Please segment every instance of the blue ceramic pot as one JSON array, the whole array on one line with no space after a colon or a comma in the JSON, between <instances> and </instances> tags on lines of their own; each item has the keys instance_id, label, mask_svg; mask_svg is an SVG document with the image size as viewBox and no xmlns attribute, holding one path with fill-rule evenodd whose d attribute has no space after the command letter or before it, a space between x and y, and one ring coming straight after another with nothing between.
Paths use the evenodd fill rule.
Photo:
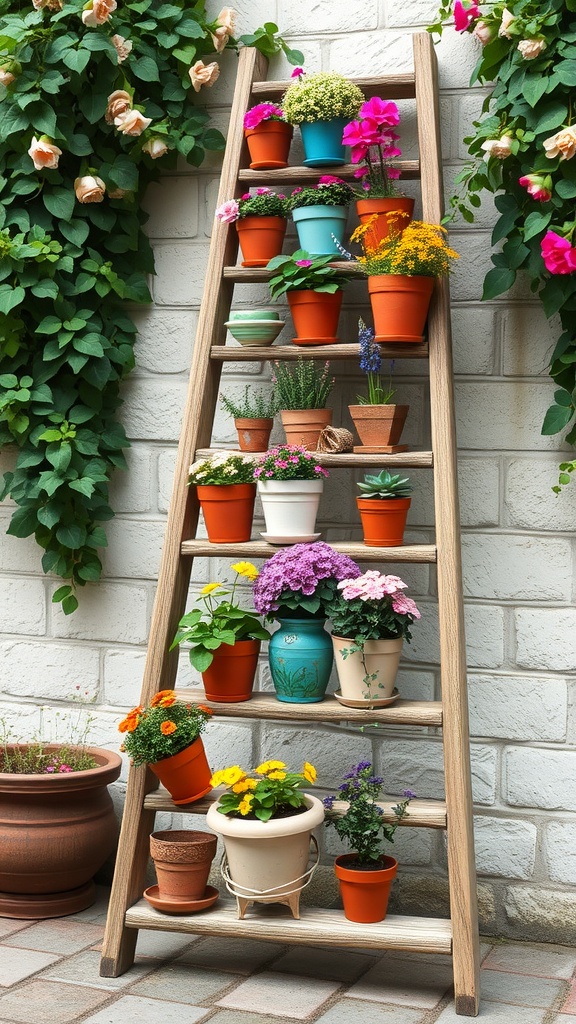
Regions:
<instances>
[{"instance_id":1,"label":"blue ceramic pot","mask_svg":"<svg viewBox=\"0 0 576 1024\"><path fill-rule=\"evenodd\" d=\"M278 701L292 703L315 703L323 700L330 675L333 661L333 647L330 636L323 629L325 618L310 619L279 618L280 628L272 635L269 645L269 663Z\"/></svg>"},{"instance_id":2,"label":"blue ceramic pot","mask_svg":"<svg viewBox=\"0 0 576 1024\"><path fill-rule=\"evenodd\" d=\"M300 126L305 155L304 165L312 167L335 166L346 163L346 151L342 141L344 127L349 123L349 119L341 118L334 118L327 121L303 122Z\"/></svg>"},{"instance_id":3,"label":"blue ceramic pot","mask_svg":"<svg viewBox=\"0 0 576 1024\"><path fill-rule=\"evenodd\" d=\"M340 255L332 235L341 243L346 231L347 213L347 206L319 206L300 207L293 209L292 214L301 247L313 256L326 255Z\"/></svg>"}]
</instances>

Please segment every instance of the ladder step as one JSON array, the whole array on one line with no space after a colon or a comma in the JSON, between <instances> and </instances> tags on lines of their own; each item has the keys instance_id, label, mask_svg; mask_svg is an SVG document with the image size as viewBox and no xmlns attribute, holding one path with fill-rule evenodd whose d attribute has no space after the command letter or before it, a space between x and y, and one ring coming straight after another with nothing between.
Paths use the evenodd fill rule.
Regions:
<instances>
[{"instance_id":1,"label":"ladder step","mask_svg":"<svg viewBox=\"0 0 576 1024\"><path fill-rule=\"evenodd\" d=\"M297 184L316 183L323 172L322 168L312 168L294 165L284 168L269 170L251 170L247 168L239 170L239 180L256 185L271 184ZM393 162L393 166L400 170L402 180L418 180L421 174L419 160ZM335 168L335 175L344 180L355 180L355 172L359 168L355 164L345 164Z\"/></svg>"},{"instance_id":2,"label":"ladder step","mask_svg":"<svg viewBox=\"0 0 576 1024\"><path fill-rule=\"evenodd\" d=\"M320 703L302 704L280 702L272 692L255 692L249 701L237 703L221 703L208 701L203 689L187 688L175 691L180 699L201 703L211 708L218 717L260 719L285 721L334 722L346 721L363 724L383 723L400 726L441 727L443 719L441 702L398 700L395 704L382 708L365 710L345 708L330 694Z\"/></svg>"},{"instance_id":3,"label":"ladder step","mask_svg":"<svg viewBox=\"0 0 576 1024\"><path fill-rule=\"evenodd\" d=\"M223 275L224 279L233 281L239 283L264 283L268 281L272 275L272 272L264 267L251 268L239 266L225 266L223 270ZM353 261L343 260L335 260L329 264L338 274L347 275L362 276L362 272L359 265Z\"/></svg>"},{"instance_id":4,"label":"ladder step","mask_svg":"<svg viewBox=\"0 0 576 1024\"><path fill-rule=\"evenodd\" d=\"M302 907L300 920L290 918L288 909L272 905L257 909L250 908L244 921L238 921L235 901L221 899L214 908L204 913L171 915L157 912L143 899L126 911L125 921L126 927L206 935L230 936L287 943L399 950L422 953L435 953L450 956L452 952L452 929L450 920L435 918L421 918L390 915L382 922L368 926L348 921L341 911Z\"/></svg>"},{"instance_id":5,"label":"ladder step","mask_svg":"<svg viewBox=\"0 0 576 1024\"><path fill-rule=\"evenodd\" d=\"M377 95L384 99L415 98L415 77L414 73L394 75L385 75L378 77L360 77L348 79L360 88L367 98ZM286 81L269 81L253 82L251 92L261 100L273 98L283 95L289 86L293 84L293 80Z\"/></svg>"},{"instance_id":6,"label":"ladder step","mask_svg":"<svg viewBox=\"0 0 576 1024\"><path fill-rule=\"evenodd\" d=\"M312 451L319 465L328 468L332 468L384 466L393 465L398 467L429 468L433 466L433 453L429 451L402 452L393 454L365 454L343 453L337 455ZM196 451L194 459L206 458L222 450L214 448L204 448ZM247 453L238 452L238 454L250 455L255 461L262 453Z\"/></svg>"},{"instance_id":7,"label":"ladder step","mask_svg":"<svg viewBox=\"0 0 576 1024\"><path fill-rule=\"evenodd\" d=\"M436 546L432 544L423 544L405 545L401 547L374 547L368 546L359 541L347 541L345 542L333 542L332 547L358 561L367 562L435 563L437 554ZM284 545L271 545L262 540L250 540L241 544L227 543L212 544L206 539L188 539L181 543L181 555L197 557L202 556L211 557L230 556L248 558L269 558Z\"/></svg>"},{"instance_id":8,"label":"ladder step","mask_svg":"<svg viewBox=\"0 0 576 1024\"><path fill-rule=\"evenodd\" d=\"M215 361L228 361L241 362L250 361L259 362L277 359L295 361L301 356L321 360L359 360L359 347L357 343L344 343L315 346L279 345L246 347L239 345L213 345L210 350L210 358ZM427 343L380 344L381 355L386 359L399 359L428 358L429 348ZM227 268L253 275L261 272L256 270L244 270L244 268ZM260 280L267 280L266 276Z\"/></svg>"}]
</instances>

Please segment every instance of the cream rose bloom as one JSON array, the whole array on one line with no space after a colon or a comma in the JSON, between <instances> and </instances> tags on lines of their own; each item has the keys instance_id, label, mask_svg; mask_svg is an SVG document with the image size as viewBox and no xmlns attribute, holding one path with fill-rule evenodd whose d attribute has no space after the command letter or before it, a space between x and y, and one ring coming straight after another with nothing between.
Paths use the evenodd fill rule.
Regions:
<instances>
[{"instance_id":1,"label":"cream rose bloom","mask_svg":"<svg viewBox=\"0 0 576 1024\"><path fill-rule=\"evenodd\" d=\"M531 60L536 58L546 47L546 41L543 39L527 39L519 41L517 48L525 60Z\"/></svg>"},{"instance_id":2,"label":"cream rose bloom","mask_svg":"<svg viewBox=\"0 0 576 1024\"><path fill-rule=\"evenodd\" d=\"M15 76L10 72L5 69L0 69L0 83L5 87L9 86L13 82L15 81Z\"/></svg>"},{"instance_id":3,"label":"cream rose bloom","mask_svg":"<svg viewBox=\"0 0 576 1024\"><path fill-rule=\"evenodd\" d=\"M484 142L481 147L486 153L489 156L502 160L511 155L512 150L511 145L512 139L509 135L505 135L498 139L491 139Z\"/></svg>"},{"instance_id":4,"label":"cream rose bloom","mask_svg":"<svg viewBox=\"0 0 576 1024\"><path fill-rule=\"evenodd\" d=\"M513 16L509 10L505 8L503 11L502 16L501 24L498 33L500 37L504 37L510 39L512 38L508 30L511 25L515 20L514 16Z\"/></svg>"},{"instance_id":5,"label":"cream rose bloom","mask_svg":"<svg viewBox=\"0 0 576 1024\"><path fill-rule=\"evenodd\" d=\"M211 87L220 75L220 69L216 61L206 65L199 59L190 69L188 73L193 87L196 92L199 92L202 86Z\"/></svg>"},{"instance_id":6,"label":"cream rose bloom","mask_svg":"<svg viewBox=\"0 0 576 1024\"><path fill-rule=\"evenodd\" d=\"M576 153L576 125L563 128L554 135L543 141L543 145L546 152L546 156L551 159L558 157L562 160L571 159Z\"/></svg>"},{"instance_id":7,"label":"cream rose bloom","mask_svg":"<svg viewBox=\"0 0 576 1024\"><path fill-rule=\"evenodd\" d=\"M130 110L132 106L132 99L129 93L124 90L116 90L108 96L108 103L105 115L105 121L109 124L114 123L114 119Z\"/></svg>"},{"instance_id":8,"label":"cream rose bloom","mask_svg":"<svg viewBox=\"0 0 576 1024\"><path fill-rule=\"evenodd\" d=\"M491 27L481 20L475 24L472 34L480 41L483 46L487 45L492 40L493 31Z\"/></svg>"},{"instance_id":9,"label":"cream rose bloom","mask_svg":"<svg viewBox=\"0 0 576 1024\"><path fill-rule=\"evenodd\" d=\"M90 27L96 27L107 22L111 14L116 10L117 6L116 0L91 0L90 4L82 13L82 20L85 26Z\"/></svg>"},{"instance_id":10,"label":"cream rose bloom","mask_svg":"<svg viewBox=\"0 0 576 1024\"><path fill-rule=\"evenodd\" d=\"M116 34L111 37L111 41L116 49L118 58L118 64L120 64L126 60L132 50L133 46L132 41L126 39L118 34Z\"/></svg>"},{"instance_id":11,"label":"cream rose bloom","mask_svg":"<svg viewBox=\"0 0 576 1024\"><path fill-rule=\"evenodd\" d=\"M216 21L218 26L224 28L228 35L234 36L236 12L229 7L224 7L218 15Z\"/></svg>"},{"instance_id":12,"label":"cream rose bloom","mask_svg":"<svg viewBox=\"0 0 576 1024\"><path fill-rule=\"evenodd\" d=\"M219 53L223 52L229 40L229 33L227 32L225 27L218 27L215 31L215 33L211 33L211 36L215 50Z\"/></svg>"},{"instance_id":13,"label":"cream rose bloom","mask_svg":"<svg viewBox=\"0 0 576 1024\"><path fill-rule=\"evenodd\" d=\"M57 147L44 138L38 139L33 136L28 153L32 160L36 170L49 169L54 169L58 167L59 156L62 155L62 151Z\"/></svg>"},{"instance_id":14,"label":"cream rose bloom","mask_svg":"<svg viewBox=\"0 0 576 1024\"><path fill-rule=\"evenodd\" d=\"M84 203L98 203L103 201L105 190L105 184L99 177L92 175L85 175L75 179L74 186L76 196L79 202Z\"/></svg>"},{"instance_id":15,"label":"cream rose bloom","mask_svg":"<svg viewBox=\"0 0 576 1024\"><path fill-rule=\"evenodd\" d=\"M137 110L130 110L119 115L114 118L114 123L120 133L130 136L139 136L151 123L152 119L144 117L142 113Z\"/></svg>"},{"instance_id":16,"label":"cream rose bloom","mask_svg":"<svg viewBox=\"0 0 576 1024\"><path fill-rule=\"evenodd\" d=\"M168 151L168 147L164 141L160 138L156 137L148 140L142 147L142 151L147 153L153 159L157 159L165 155Z\"/></svg>"}]
</instances>

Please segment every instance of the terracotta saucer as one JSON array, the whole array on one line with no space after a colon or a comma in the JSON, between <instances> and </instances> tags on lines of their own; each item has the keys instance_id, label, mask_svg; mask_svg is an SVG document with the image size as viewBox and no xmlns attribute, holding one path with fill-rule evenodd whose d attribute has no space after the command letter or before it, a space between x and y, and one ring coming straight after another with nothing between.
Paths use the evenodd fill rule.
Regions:
<instances>
[{"instance_id":1,"label":"terracotta saucer","mask_svg":"<svg viewBox=\"0 0 576 1024\"><path fill-rule=\"evenodd\" d=\"M219 898L219 892L215 887L208 885L202 899L196 900L184 901L178 898L168 896L160 897L158 885L153 885L145 890L143 894L144 898L156 909L164 913L178 914L179 913L194 913L211 907Z\"/></svg>"},{"instance_id":2,"label":"terracotta saucer","mask_svg":"<svg viewBox=\"0 0 576 1024\"><path fill-rule=\"evenodd\" d=\"M334 693L335 698L344 706L351 708L364 709L368 710L374 708L378 708L385 707L394 703L399 698L399 690L395 689L391 697L376 699L369 701L364 700L360 701L343 698L340 691Z\"/></svg>"}]
</instances>

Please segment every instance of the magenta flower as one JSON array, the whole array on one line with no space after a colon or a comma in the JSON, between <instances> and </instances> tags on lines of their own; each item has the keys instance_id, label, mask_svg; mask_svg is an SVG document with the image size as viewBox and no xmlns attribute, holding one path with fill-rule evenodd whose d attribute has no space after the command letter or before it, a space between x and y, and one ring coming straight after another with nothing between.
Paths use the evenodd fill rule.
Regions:
<instances>
[{"instance_id":1,"label":"magenta flower","mask_svg":"<svg viewBox=\"0 0 576 1024\"><path fill-rule=\"evenodd\" d=\"M238 219L239 211L239 206L237 200L229 200L222 204L216 211L215 216L224 223L233 223Z\"/></svg>"},{"instance_id":2,"label":"magenta flower","mask_svg":"<svg viewBox=\"0 0 576 1024\"><path fill-rule=\"evenodd\" d=\"M481 15L476 0L455 0L453 12L455 30L459 32L467 31L475 19Z\"/></svg>"},{"instance_id":3,"label":"magenta flower","mask_svg":"<svg viewBox=\"0 0 576 1024\"><path fill-rule=\"evenodd\" d=\"M519 178L519 184L526 188L530 196L538 201L545 202L550 200L552 196L552 180L550 175L545 175L533 173Z\"/></svg>"},{"instance_id":4,"label":"magenta flower","mask_svg":"<svg viewBox=\"0 0 576 1024\"><path fill-rule=\"evenodd\" d=\"M263 122L272 118L283 119L284 110L276 105L264 102L255 106L245 113L243 123L244 129L253 129Z\"/></svg>"},{"instance_id":5,"label":"magenta flower","mask_svg":"<svg viewBox=\"0 0 576 1024\"><path fill-rule=\"evenodd\" d=\"M320 177L318 185L337 184L346 184L342 179L336 176L330 175L324 175Z\"/></svg>"},{"instance_id":6,"label":"magenta flower","mask_svg":"<svg viewBox=\"0 0 576 1024\"><path fill-rule=\"evenodd\" d=\"M360 117L373 120L379 126L394 126L399 124L400 120L400 115L397 105L393 101L383 100L378 97L374 97L363 104L360 110Z\"/></svg>"},{"instance_id":7,"label":"magenta flower","mask_svg":"<svg viewBox=\"0 0 576 1024\"><path fill-rule=\"evenodd\" d=\"M353 121L346 125L343 131L342 141L344 145L350 146L354 148L359 147L363 147L367 150L371 145L376 145L378 141L378 132L377 125L367 120L361 121Z\"/></svg>"},{"instance_id":8,"label":"magenta flower","mask_svg":"<svg viewBox=\"0 0 576 1024\"><path fill-rule=\"evenodd\" d=\"M295 67L293 71L292 72L290 77L293 78L299 77L305 74L304 69L301 67Z\"/></svg>"},{"instance_id":9,"label":"magenta flower","mask_svg":"<svg viewBox=\"0 0 576 1024\"><path fill-rule=\"evenodd\" d=\"M308 267L312 266L312 260L307 259L303 259L301 260L296 260L295 262L297 266L302 267Z\"/></svg>"},{"instance_id":10,"label":"magenta flower","mask_svg":"<svg viewBox=\"0 0 576 1024\"><path fill-rule=\"evenodd\" d=\"M561 236L552 230L548 230L541 242L541 253L547 270L553 275L570 274L576 272L576 250L568 239Z\"/></svg>"}]
</instances>

